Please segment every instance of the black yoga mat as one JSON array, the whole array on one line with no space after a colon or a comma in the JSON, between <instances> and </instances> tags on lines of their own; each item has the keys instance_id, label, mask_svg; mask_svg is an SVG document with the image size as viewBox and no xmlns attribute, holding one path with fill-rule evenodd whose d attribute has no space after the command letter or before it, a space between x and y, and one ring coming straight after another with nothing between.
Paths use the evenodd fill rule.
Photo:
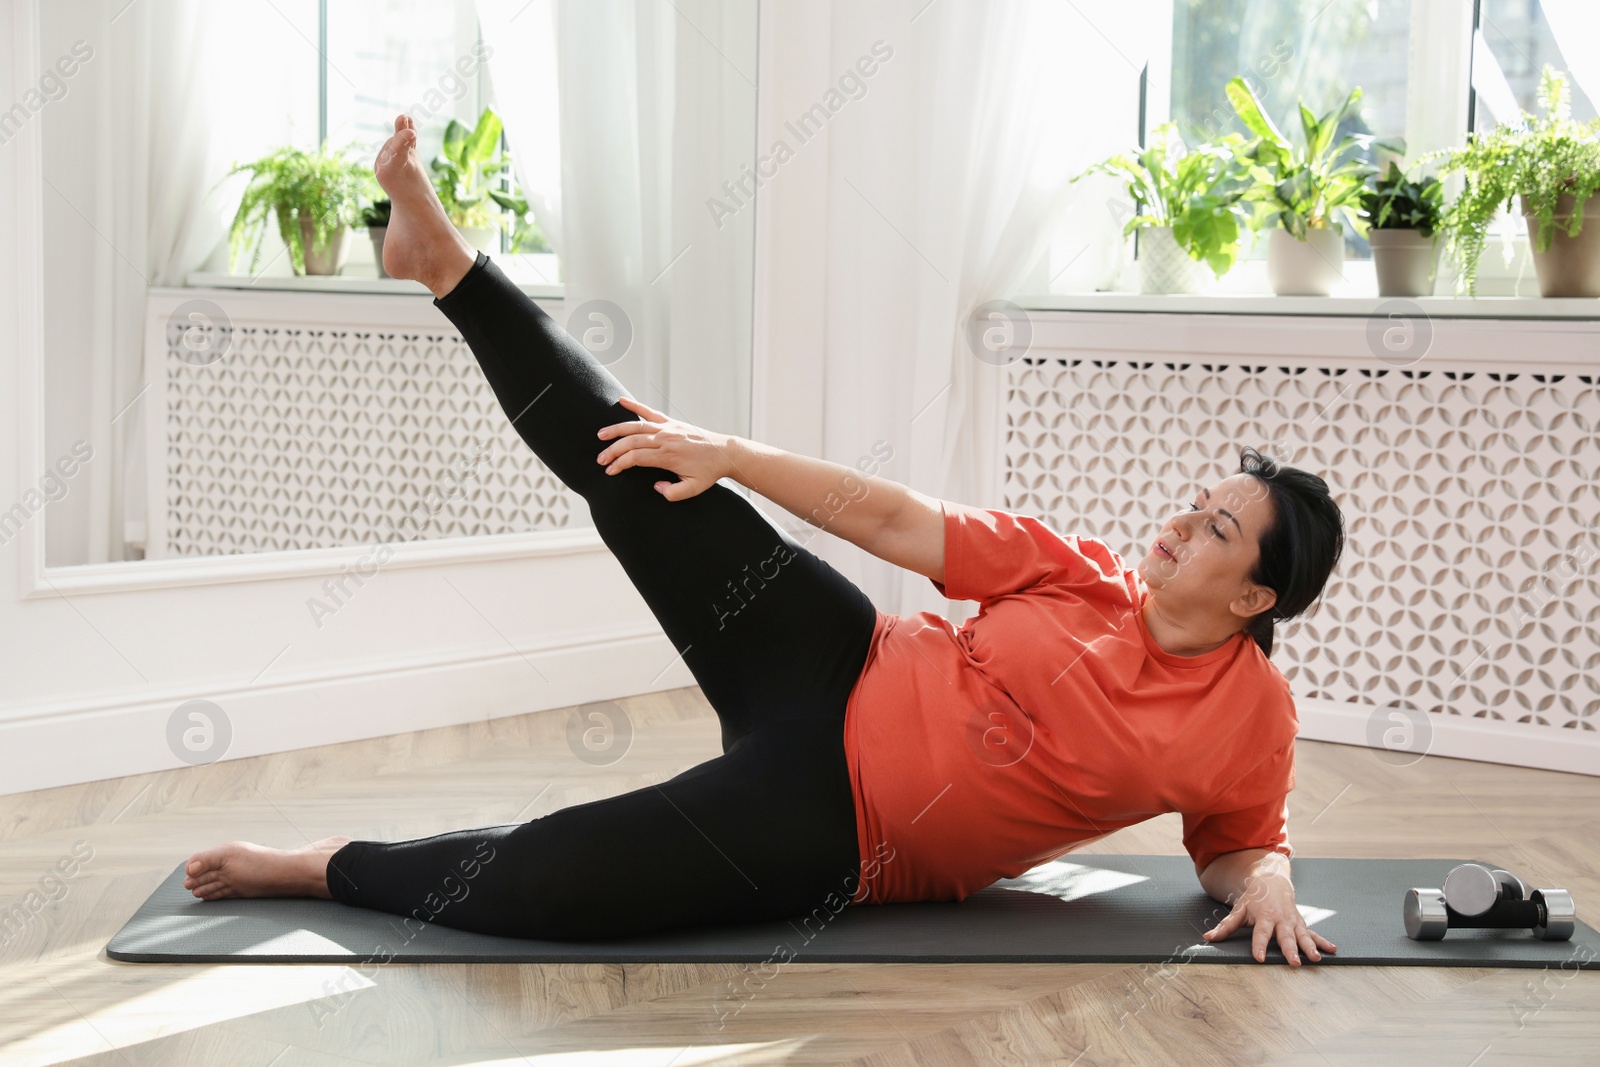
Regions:
<instances>
[{"instance_id":1,"label":"black yoga mat","mask_svg":"<svg viewBox=\"0 0 1600 1067\"><path fill-rule=\"evenodd\" d=\"M107 956L125 962L289 963L554 962L979 962L1252 963L1248 926L1218 945L1199 938L1230 910L1199 889L1190 860L1183 856L1074 854L986 888L963 901L854 906L760 924L703 927L610 941L560 942L486 936L323 900L278 898L202 901L184 889L181 863L109 943ZM1571 941L1545 941L1519 930L1451 930L1443 941L1417 942L1405 937L1401 902L1409 887L1439 887L1457 859L1296 858L1290 862L1298 904L1310 925L1340 949L1311 966L1362 964L1600 969L1600 933L1580 919ZM1267 963L1284 964L1273 940ZM1576 900L1580 917L1588 902Z\"/></svg>"}]
</instances>

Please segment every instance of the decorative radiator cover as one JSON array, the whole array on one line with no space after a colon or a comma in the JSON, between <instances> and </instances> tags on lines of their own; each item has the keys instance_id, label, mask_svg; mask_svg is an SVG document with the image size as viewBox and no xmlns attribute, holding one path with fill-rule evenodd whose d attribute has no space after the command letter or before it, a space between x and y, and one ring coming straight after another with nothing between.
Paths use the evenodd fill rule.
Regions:
<instances>
[{"instance_id":1,"label":"decorative radiator cover","mask_svg":"<svg viewBox=\"0 0 1600 1067\"><path fill-rule=\"evenodd\" d=\"M1006 368L1003 488L1006 508L1032 515L1064 532L1084 531L1136 561L1171 511L1187 504L1196 488L1236 472L1240 447L1250 445L1326 478L1345 515L1347 544L1343 558L1312 614L1277 626L1273 659L1298 696L1592 733L1600 722L1600 588L1594 565L1600 554L1600 378L1590 375L1292 365L1205 357L1189 362L1126 358L1029 357Z\"/></svg>"},{"instance_id":2,"label":"decorative radiator cover","mask_svg":"<svg viewBox=\"0 0 1600 1067\"><path fill-rule=\"evenodd\" d=\"M298 323L278 311L252 319L253 302L215 293L226 308L226 322L191 321L152 301L153 336L162 338L149 369L165 400L152 444L149 558L244 553L524 532L589 524L587 504L544 467L511 426L466 344L450 328L397 328L389 316L348 314L340 324ZM225 331L226 355L207 364L187 360L185 351L216 344ZM319 294L314 300L338 303L338 298ZM407 298L383 297L393 307Z\"/></svg>"}]
</instances>

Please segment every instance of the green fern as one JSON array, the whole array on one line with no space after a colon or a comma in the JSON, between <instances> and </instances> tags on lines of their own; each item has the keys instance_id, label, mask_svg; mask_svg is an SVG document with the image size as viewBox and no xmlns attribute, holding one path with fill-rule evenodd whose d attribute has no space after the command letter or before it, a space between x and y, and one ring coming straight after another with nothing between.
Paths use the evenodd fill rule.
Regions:
<instances>
[{"instance_id":1,"label":"green fern","mask_svg":"<svg viewBox=\"0 0 1600 1067\"><path fill-rule=\"evenodd\" d=\"M348 159L345 152L329 153L326 141L318 153L309 153L293 147L281 148L253 162L234 165L223 179L245 172L251 175L229 228L229 269L233 272L243 251L253 249L248 272L254 275L261 261L265 229L274 217L296 274L305 273L305 256L300 219L311 219L313 251L328 248L341 229L359 225L363 201L378 190L372 168Z\"/></svg>"},{"instance_id":2,"label":"green fern","mask_svg":"<svg viewBox=\"0 0 1600 1067\"><path fill-rule=\"evenodd\" d=\"M1440 226L1448 234L1447 251L1459 270L1455 293L1474 295L1478 263L1493 219L1520 193L1529 212L1539 220L1536 251L1548 252L1556 229L1555 210L1560 197L1570 193L1576 202L1569 220L1561 228L1570 236L1577 236L1582 227L1584 203L1600 188L1600 116L1582 124L1571 120L1570 89L1565 75L1545 64L1536 96L1544 115L1538 118L1523 110L1517 122L1501 125L1485 134L1469 133L1466 146L1429 152L1419 163L1441 159L1440 176L1459 171L1465 174L1464 190L1444 211Z\"/></svg>"}]
</instances>

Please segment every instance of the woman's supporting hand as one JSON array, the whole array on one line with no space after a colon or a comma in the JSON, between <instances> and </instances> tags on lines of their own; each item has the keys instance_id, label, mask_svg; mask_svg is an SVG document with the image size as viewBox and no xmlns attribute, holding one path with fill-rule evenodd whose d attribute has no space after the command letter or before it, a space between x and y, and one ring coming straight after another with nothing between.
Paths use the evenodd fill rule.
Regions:
<instances>
[{"instance_id":1,"label":"woman's supporting hand","mask_svg":"<svg viewBox=\"0 0 1600 1067\"><path fill-rule=\"evenodd\" d=\"M618 402L641 416L641 420L618 423L602 428L597 435L602 439L614 441L598 454L597 462L607 464L606 473L613 474L633 466L644 466L668 469L681 478L677 483L665 480L655 482L655 488L669 500L678 501L697 495L734 471L729 448L731 438L675 420L631 397L625 396Z\"/></svg>"},{"instance_id":2,"label":"woman's supporting hand","mask_svg":"<svg viewBox=\"0 0 1600 1067\"><path fill-rule=\"evenodd\" d=\"M1320 960L1322 951L1337 952L1336 946L1308 928L1296 906L1294 888L1286 870L1268 868L1256 870L1245 879L1245 888L1234 903L1232 910L1222 921L1202 935L1207 942L1221 941L1243 925L1253 926L1252 955L1260 962L1265 962L1267 947L1275 935L1286 961L1295 967L1301 964L1301 949L1313 961Z\"/></svg>"}]
</instances>

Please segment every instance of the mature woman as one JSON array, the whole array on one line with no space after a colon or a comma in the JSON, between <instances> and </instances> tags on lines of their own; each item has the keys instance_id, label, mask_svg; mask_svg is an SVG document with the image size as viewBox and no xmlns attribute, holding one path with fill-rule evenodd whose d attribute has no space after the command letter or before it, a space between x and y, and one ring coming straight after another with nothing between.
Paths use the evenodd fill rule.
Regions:
<instances>
[{"instance_id":1,"label":"mature woman","mask_svg":"<svg viewBox=\"0 0 1600 1067\"><path fill-rule=\"evenodd\" d=\"M1343 548L1342 518L1323 480L1245 449L1238 472L1202 489L1166 521L1135 568L1094 538L1058 535L1026 516L934 499L885 479L681 423L641 403L449 225L418 158L412 121L401 115L376 167L394 205L383 257L388 274L422 281L467 342L515 428L546 465L587 500L597 528L689 666L721 723L723 753L663 783L530 820L389 843L335 836L291 852L235 841L196 853L184 883L199 898L308 894L478 932L547 939L607 938L678 926L786 918L863 903L957 899L1124 827L1170 811L1183 813L1183 840L1204 890L1234 907L1208 940L1250 924L1258 961L1274 938L1291 964L1335 947L1306 926L1295 907L1285 826L1297 720L1287 682L1269 661L1274 621L1301 614L1317 599ZM933 613L892 617L719 480L731 479L882 558L926 576L948 597L982 605L960 629Z\"/></svg>"}]
</instances>

